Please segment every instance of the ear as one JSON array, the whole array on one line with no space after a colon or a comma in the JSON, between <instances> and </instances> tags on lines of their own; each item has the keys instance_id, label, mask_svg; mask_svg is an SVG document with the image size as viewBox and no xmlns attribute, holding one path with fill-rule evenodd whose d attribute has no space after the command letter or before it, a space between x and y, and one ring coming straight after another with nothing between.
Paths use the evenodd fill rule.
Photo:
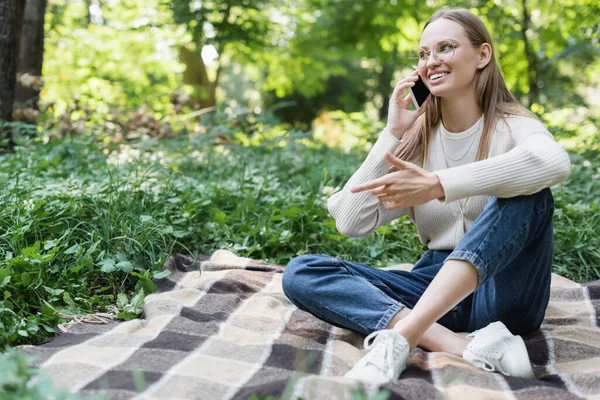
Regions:
<instances>
[{"instance_id":1,"label":"ear","mask_svg":"<svg viewBox=\"0 0 600 400\"><path fill-rule=\"evenodd\" d=\"M488 65L491 60L493 53L491 45L488 43L483 43L480 48L479 51L479 61L477 65L477 69L481 69Z\"/></svg>"}]
</instances>

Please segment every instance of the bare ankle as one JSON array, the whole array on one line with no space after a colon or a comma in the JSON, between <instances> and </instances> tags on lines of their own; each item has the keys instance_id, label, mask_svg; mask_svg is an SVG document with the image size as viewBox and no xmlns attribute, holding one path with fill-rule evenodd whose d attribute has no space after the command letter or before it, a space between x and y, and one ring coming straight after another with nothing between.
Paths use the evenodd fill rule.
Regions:
<instances>
[{"instance_id":1,"label":"bare ankle","mask_svg":"<svg viewBox=\"0 0 600 400\"><path fill-rule=\"evenodd\" d=\"M393 329L398 323L399 322L408 315L410 314L410 309L409 309L405 307L400 310L390 321L386 327L386 329Z\"/></svg>"}]
</instances>

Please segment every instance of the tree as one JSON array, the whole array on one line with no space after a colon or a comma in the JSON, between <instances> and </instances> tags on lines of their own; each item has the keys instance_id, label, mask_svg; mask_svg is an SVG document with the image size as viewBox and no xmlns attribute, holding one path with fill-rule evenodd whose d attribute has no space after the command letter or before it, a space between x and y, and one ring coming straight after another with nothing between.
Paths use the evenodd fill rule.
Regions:
<instances>
[{"instance_id":1,"label":"tree","mask_svg":"<svg viewBox=\"0 0 600 400\"><path fill-rule=\"evenodd\" d=\"M8 121L11 120L15 91L16 72L17 30L17 4L18 0L0 0L0 120Z\"/></svg>"},{"instance_id":2,"label":"tree","mask_svg":"<svg viewBox=\"0 0 600 400\"><path fill-rule=\"evenodd\" d=\"M421 25L432 12L432 7L421 1L409 0L364 0L349 2L342 2L331 0L306 0L308 9L318 10L316 21L306 28L307 34L297 40L306 40L310 36L320 38L311 47L311 52L326 54L338 53L349 59L357 59L363 61L363 71L367 85L368 99L378 102L380 119L386 119L390 97L393 90L395 74L402 69L410 67L411 61L408 57L417 46Z\"/></svg>"},{"instance_id":3,"label":"tree","mask_svg":"<svg viewBox=\"0 0 600 400\"><path fill-rule=\"evenodd\" d=\"M510 3L491 0L479 0L477 13L485 20L495 42L497 54L509 88L528 108L537 103L552 108L558 108L570 103L583 105L584 101L576 89L577 85L592 86L597 82L597 75L593 71L598 69L600 29L597 18L600 13L600 2L585 0L522 0Z\"/></svg>"},{"instance_id":4,"label":"tree","mask_svg":"<svg viewBox=\"0 0 600 400\"><path fill-rule=\"evenodd\" d=\"M44 50L44 18L47 2L47 0L27 0L26 3L19 50L19 55L17 65L17 71L21 74L29 74L33 76L41 76ZM35 106L39 97L39 90L32 87L26 87L18 83L16 90L16 102L21 103L27 102Z\"/></svg>"},{"instance_id":5,"label":"tree","mask_svg":"<svg viewBox=\"0 0 600 400\"><path fill-rule=\"evenodd\" d=\"M258 0L203 1L173 0L172 7L174 18L176 23L185 25L188 31L192 34L193 42L190 46L182 48L180 52L181 59L186 65L187 69L184 75L184 83L193 85L198 89L197 93L202 107L214 106L215 98L215 93L224 65L223 60L252 52L253 49L269 46L269 33L274 26L269 14L271 8L270 1ZM219 56L219 62L215 76L211 81L206 67L201 56L202 48L213 45Z\"/></svg>"}]
</instances>

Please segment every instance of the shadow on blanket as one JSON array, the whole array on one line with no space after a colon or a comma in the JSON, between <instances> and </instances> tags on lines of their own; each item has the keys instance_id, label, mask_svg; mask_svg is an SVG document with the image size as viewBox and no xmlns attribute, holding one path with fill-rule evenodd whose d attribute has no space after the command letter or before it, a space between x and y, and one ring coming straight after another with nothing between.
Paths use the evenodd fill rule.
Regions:
<instances>
[{"instance_id":1,"label":"shadow on blanket","mask_svg":"<svg viewBox=\"0 0 600 400\"><path fill-rule=\"evenodd\" d=\"M104 392L109 398L168 399L248 399L251 394L281 396L285 389L290 398L319 399L351 399L354 382L342 376L362 355L363 335L329 325L294 307L282 293L281 282L283 267L240 257L222 249L211 256L196 260L183 256L173 256L165 266L173 271L170 276L157 282L158 291L145 299L145 319L102 325L78 325L45 345L20 347L22 352L38 356L37 363L52 379L56 386L86 395ZM385 385L393 399L426 399L440 397L463 399L501 398L544 399L600 398L600 330L598 326L600 311L600 281L580 285L554 275L551 300L542 329L524 337L534 368L537 380L518 379L481 371L459 358L446 353L432 353L417 349L411 353L407 369L397 383ZM376 393L378 388L367 388L366 393Z\"/></svg>"}]
</instances>

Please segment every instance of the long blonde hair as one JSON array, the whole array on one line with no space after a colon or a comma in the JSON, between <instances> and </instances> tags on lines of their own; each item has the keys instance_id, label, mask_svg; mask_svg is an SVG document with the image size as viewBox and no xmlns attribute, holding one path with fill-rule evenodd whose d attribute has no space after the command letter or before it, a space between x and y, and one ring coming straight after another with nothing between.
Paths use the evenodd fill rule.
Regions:
<instances>
[{"instance_id":1,"label":"long blonde hair","mask_svg":"<svg viewBox=\"0 0 600 400\"><path fill-rule=\"evenodd\" d=\"M517 115L538 119L535 115L520 104L508 90L497 62L490 35L483 22L467 9L458 8L456 9L442 9L433 14L426 24L423 30L431 23L442 18L453 21L463 26L470 41L478 48L485 43L489 43L492 48L492 58L486 66L476 71L476 93L479 106L484 110L484 126L476 157L476 161L487 158L489 150L493 129L499 119L504 120L506 116ZM405 134L401 145L396 149L395 154L400 159L418 163L424 168L431 129L441 122L441 102L439 98L431 94L428 101L424 106L425 110ZM387 173L397 171L397 168L392 166Z\"/></svg>"}]
</instances>

